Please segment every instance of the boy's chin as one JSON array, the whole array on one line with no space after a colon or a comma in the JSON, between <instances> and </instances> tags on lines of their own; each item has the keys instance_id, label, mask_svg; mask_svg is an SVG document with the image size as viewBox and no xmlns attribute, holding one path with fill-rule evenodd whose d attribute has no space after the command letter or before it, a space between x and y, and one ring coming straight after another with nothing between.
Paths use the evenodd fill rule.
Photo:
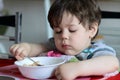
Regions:
<instances>
[{"instance_id":1,"label":"boy's chin","mask_svg":"<svg viewBox=\"0 0 120 80\"><path fill-rule=\"evenodd\" d=\"M64 52L67 56L68 55L72 56L76 55L76 52L70 51L72 50L68 50Z\"/></svg>"}]
</instances>

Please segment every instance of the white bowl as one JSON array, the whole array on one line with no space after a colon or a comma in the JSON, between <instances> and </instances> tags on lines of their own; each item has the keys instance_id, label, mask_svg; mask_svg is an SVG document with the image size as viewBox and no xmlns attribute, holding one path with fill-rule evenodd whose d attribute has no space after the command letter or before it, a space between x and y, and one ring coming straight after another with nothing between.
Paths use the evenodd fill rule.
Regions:
<instances>
[{"instance_id":1,"label":"white bowl","mask_svg":"<svg viewBox=\"0 0 120 80\"><path fill-rule=\"evenodd\" d=\"M56 68L60 65L66 62L67 61L63 58L59 57L33 57L31 58L35 61L39 61L41 65L42 64L44 66L24 66L24 64L29 64L27 65L34 63L31 61L27 58L26 58L23 60L19 61L15 61L15 65L17 65L19 70L23 76L28 78L35 79L44 79L52 77Z\"/></svg>"}]
</instances>

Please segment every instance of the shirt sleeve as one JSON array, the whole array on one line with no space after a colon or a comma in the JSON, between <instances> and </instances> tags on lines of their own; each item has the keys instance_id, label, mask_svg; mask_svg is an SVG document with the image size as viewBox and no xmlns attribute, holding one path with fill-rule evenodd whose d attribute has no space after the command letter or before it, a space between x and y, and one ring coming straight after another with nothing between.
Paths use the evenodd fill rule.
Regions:
<instances>
[{"instance_id":1,"label":"shirt sleeve","mask_svg":"<svg viewBox=\"0 0 120 80\"><path fill-rule=\"evenodd\" d=\"M103 56L108 55L116 56L116 51L111 47L107 45L102 42L97 43L95 45L97 46L93 52L93 57Z\"/></svg>"}]
</instances>

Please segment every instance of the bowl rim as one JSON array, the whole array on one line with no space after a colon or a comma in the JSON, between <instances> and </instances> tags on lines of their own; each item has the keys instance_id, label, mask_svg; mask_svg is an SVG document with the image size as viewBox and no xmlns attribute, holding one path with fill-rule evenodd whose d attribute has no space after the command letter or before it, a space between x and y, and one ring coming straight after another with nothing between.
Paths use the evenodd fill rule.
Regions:
<instances>
[{"instance_id":1,"label":"bowl rim","mask_svg":"<svg viewBox=\"0 0 120 80\"><path fill-rule=\"evenodd\" d=\"M60 65L66 62L66 59L64 59L59 57L48 57L50 58L56 58L63 59L63 61L59 62L59 63L47 65L39 66L26 66L15 64L20 61L16 61L13 63L17 66L22 67L26 68L24 67L29 68L35 68L42 67L40 68L45 67L50 67L58 65ZM44 58L48 58L47 56L45 57L46 56L42 57L44 56L41 56L37 57L30 57L33 58L42 58L40 57Z\"/></svg>"}]
</instances>

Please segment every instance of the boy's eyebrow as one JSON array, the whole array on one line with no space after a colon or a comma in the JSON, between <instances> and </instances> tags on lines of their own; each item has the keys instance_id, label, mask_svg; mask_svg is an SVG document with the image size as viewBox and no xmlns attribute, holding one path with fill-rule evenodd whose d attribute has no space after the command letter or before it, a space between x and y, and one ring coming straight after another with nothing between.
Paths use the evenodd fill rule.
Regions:
<instances>
[{"instance_id":1,"label":"boy's eyebrow","mask_svg":"<svg viewBox=\"0 0 120 80\"><path fill-rule=\"evenodd\" d=\"M76 24L69 24L69 26L76 26L80 24L80 23Z\"/></svg>"}]
</instances>

